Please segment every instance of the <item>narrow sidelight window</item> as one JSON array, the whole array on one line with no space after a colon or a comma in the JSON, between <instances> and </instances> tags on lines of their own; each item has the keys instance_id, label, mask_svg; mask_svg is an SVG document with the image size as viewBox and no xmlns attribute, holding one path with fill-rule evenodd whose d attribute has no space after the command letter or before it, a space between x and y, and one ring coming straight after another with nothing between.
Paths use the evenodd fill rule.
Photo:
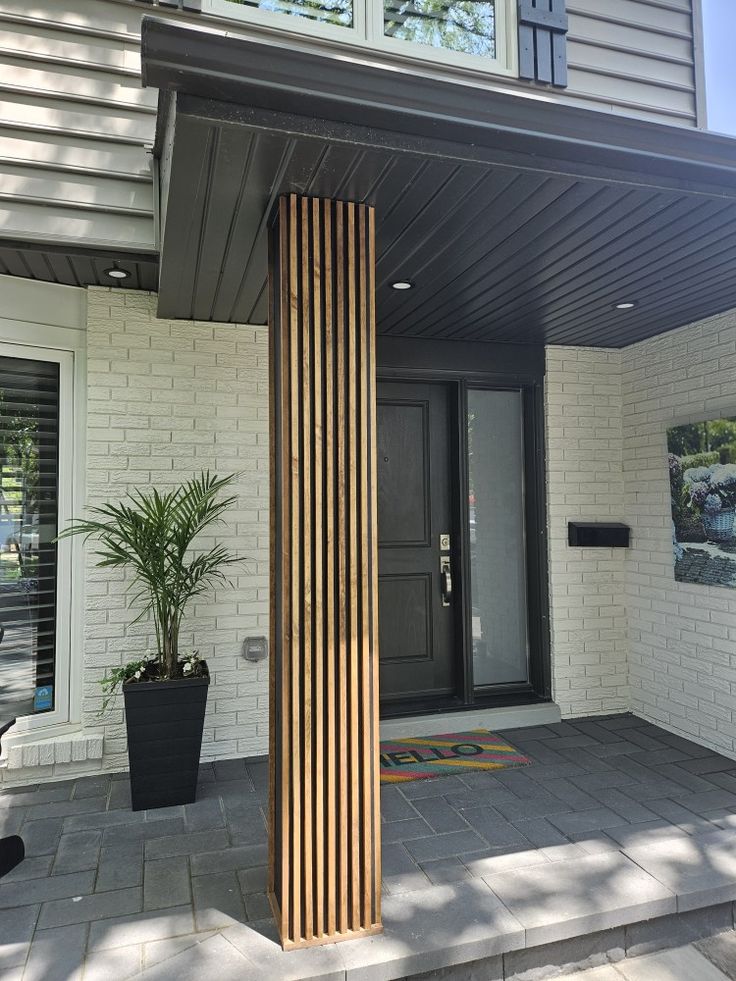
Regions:
<instances>
[{"instance_id":1,"label":"narrow sidelight window","mask_svg":"<svg viewBox=\"0 0 736 981\"><path fill-rule=\"evenodd\" d=\"M0 356L0 720L55 711L57 699L57 548L55 541L58 529L60 403L60 366L59 362Z\"/></svg>"},{"instance_id":2,"label":"narrow sidelight window","mask_svg":"<svg viewBox=\"0 0 736 981\"><path fill-rule=\"evenodd\" d=\"M526 566L523 419L523 400L521 391L472 390L468 391L467 441L468 449L469 530L472 614L473 671L475 688L503 684L523 684L529 680L528 649L527 573Z\"/></svg>"}]
</instances>

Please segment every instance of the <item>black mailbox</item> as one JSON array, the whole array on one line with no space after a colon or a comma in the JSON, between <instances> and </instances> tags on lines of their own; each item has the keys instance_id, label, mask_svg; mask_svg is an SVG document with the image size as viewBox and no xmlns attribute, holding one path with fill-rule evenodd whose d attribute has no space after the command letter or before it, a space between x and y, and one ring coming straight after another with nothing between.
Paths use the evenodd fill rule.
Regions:
<instances>
[{"instance_id":1,"label":"black mailbox","mask_svg":"<svg viewBox=\"0 0 736 981\"><path fill-rule=\"evenodd\" d=\"M584 522L570 521L568 525L568 542L570 546L585 547L627 548L630 544L630 528L623 523L611 522Z\"/></svg>"}]
</instances>

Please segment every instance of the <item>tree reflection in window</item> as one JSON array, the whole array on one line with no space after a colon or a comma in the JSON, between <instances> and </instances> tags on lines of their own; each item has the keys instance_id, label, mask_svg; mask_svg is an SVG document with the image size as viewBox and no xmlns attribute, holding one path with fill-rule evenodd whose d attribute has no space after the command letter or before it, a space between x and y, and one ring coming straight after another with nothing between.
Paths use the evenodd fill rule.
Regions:
<instances>
[{"instance_id":1,"label":"tree reflection in window","mask_svg":"<svg viewBox=\"0 0 736 981\"><path fill-rule=\"evenodd\" d=\"M496 58L495 31L495 3L491 0L443 0L384 0L384 32L386 36L443 49L489 58Z\"/></svg>"},{"instance_id":2,"label":"tree reflection in window","mask_svg":"<svg viewBox=\"0 0 736 981\"><path fill-rule=\"evenodd\" d=\"M352 0L290 0L229 0L231 3L275 13L284 14L317 22L349 27L353 26L353 7Z\"/></svg>"}]
</instances>

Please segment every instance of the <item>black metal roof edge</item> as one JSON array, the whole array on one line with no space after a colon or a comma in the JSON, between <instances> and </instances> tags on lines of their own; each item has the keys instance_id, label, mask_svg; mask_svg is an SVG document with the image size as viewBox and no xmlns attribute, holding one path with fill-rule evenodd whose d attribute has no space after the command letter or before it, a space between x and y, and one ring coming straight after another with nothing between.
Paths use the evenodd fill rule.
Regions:
<instances>
[{"instance_id":1,"label":"black metal roof edge","mask_svg":"<svg viewBox=\"0 0 736 981\"><path fill-rule=\"evenodd\" d=\"M242 127L253 131L279 135L287 139L324 141L329 143L419 157L441 159L448 162L496 168L509 167L518 172L526 171L549 176L600 181L606 183L624 183L630 186L731 200L736 197L736 187L730 192L714 186L693 188L692 182L658 175L647 170L627 170L611 167L609 159L604 155L602 161L594 163L590 154L586 160L563 160L546 157L540 152L515 152L440 139L433 139L373 128L354 123L338 122L307 116L255 108L246 105L167 91L168 99L161 102L161 124L158 128L161 158L171 147L171 140L167 141L164 134L172 136L178 120L205 126Z\"/></svg>"},{"instance_id":2,"label":"black metal roof edge","mask_svg":"<svg viewBox=\"0 0 736 981\"><path fill-rule=\"evenodd\" d=\"M373 65L195 28L144 16L142 26L143 84L251 107L350 124L358 119L362 125L436 141L439 145L451 141L524 155L541 155L554 159L658 175L698 191L736 196L736 140L729 137L546 101L531 95L506 93L415 75L398 68ZM158 121L159 132L166 123L166 111Z\"/></svg>"}]
</instances>

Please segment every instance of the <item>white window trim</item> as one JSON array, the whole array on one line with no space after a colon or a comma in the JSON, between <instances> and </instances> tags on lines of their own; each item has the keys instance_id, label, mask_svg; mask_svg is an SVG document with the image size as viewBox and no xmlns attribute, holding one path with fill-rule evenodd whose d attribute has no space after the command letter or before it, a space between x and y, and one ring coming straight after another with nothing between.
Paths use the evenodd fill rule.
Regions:
<instances>
[{"instance_id":1,"label":"white window trim","mask_svg":"<svg viewBox=\"0 0 736 981\"><path fill-rule=\"evenodd\" d=\"M409 66L422 62L435 67L483 76L518 77L517 13L515 0L496 0L496 59L489 59L441 48L386 37L383 32L383 0L354 0L354 24L350 27L324 23L283 13L267 11L226 0L202 0L202 15L273 29L279 34L288 33L330 42L343 42L338 46L345 52L360 49L390 56Z\"/></svg>"},{"instance_id":2,"label":"white window trim","mask_svg":"<svg viewBox=\"0 0 736 981\"><path fill-rule=\"evenodd\" d=\"M82 330L0 319L0 355L58 363L60 368L59 465L59 492L58 529L66 527L70 519L83 510L85 499L86 335ZM55 689L55 705L53 711L20 717L12 731L13 741L25 741L31 736L58 734L78 727L81 722L82 699L84 579L82 542L75 538L59 542L57 566L57 607Z\"/></svg>"}]
</instances>

